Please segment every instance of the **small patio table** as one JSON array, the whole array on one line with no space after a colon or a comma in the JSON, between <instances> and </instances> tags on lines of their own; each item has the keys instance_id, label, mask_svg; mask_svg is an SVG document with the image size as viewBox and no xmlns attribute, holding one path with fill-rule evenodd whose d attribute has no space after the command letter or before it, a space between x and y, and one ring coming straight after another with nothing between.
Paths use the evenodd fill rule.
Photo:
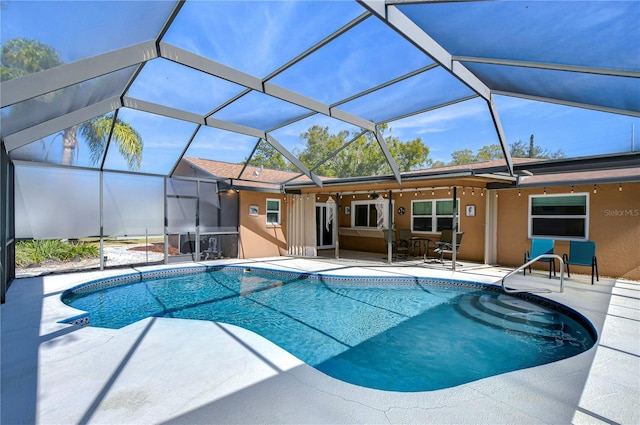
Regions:
<instances>
[{"instance_id":1,"label":"small patio table","mask_svg":"<svg viewBox=\"0 0 640 425\"><path fill-rule=\"evenodd\" d=\"M412 253L415 258L415 247L418 246L418 256L422 256L422 250L424 246L425 248L424 255L427 256L431 243L433 243L435 248L436 241L434 241L428 237L418 236L412 236L411 239Z\"/></svg>"}]
</instances>

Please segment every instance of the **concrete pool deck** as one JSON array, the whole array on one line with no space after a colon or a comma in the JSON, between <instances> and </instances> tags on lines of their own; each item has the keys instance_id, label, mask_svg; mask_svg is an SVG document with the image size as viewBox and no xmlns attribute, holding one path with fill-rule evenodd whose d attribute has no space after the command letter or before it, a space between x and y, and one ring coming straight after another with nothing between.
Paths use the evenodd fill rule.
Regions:
<instances>
[{"instance_id":1,"label":"concrete pool deck","mask_svg":"<svg viewBox=\"0 0 640 425\"><path fill-rule=\"evenodd\" d=\"M62 291L80 283L133 271L126 269L25 278L14 281L7 294L7 303L1 306L1 424L48 424L249 423L387 424L391 423L530 424L638 424L640 419L640 282L600 278L600 282L590 286L590 276L576 275L564 280L564 293L559 292L559 279L551 279L541 270L525 277L518 273L508 280L508 287L549 288L553 293L543 295L576 309L591 320L599 335L596 346L583 354L546 365L507 373L439 391L400 393L368 389L336 380L314 369L258 335L233 325L191 320L149 318L118 330L63 325L57 321L72 317L78 312L59 302ZM279 257L255 260L226 260L207 262L346 275L400 275L440 277L495 282L510 270L483 266L456 272L431 268L418 261L389 266L359 261ZM181 267L176 265L135 268L139 270Z\"/></svg>"}]
</instances>

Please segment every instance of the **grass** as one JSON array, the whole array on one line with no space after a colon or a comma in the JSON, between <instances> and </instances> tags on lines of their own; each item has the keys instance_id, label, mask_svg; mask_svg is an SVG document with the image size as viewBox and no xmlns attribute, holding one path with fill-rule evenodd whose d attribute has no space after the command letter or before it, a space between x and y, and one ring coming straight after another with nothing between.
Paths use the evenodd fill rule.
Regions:
<instances>
[{"instance_id":1,"label":"grass","mask_svg":"<svg viewBox=\"0 0 640 425\"><path fill-rule=\"evenodd\" d=\"M95 258L99 256L99 248L94 244L82 242L67 242L59 240L29 240L27 241L18 241L16 244L16 266L23 267L32 264L38 264L45 260L51 260L68 261L76 257L83 258Z\"/></svg>"}]
</instances>

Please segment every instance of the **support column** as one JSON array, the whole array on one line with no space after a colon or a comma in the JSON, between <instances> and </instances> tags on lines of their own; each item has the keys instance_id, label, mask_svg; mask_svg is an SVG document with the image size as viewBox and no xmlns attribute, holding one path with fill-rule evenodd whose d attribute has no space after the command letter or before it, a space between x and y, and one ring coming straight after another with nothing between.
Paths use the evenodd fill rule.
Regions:
<instances>
[{"instance_id":1,"label":"support column","mask_svg":"<svg viewBox=\"0 0 640 425\"><path fill-rule=\"evenodd\" d=\"M458 232L458 222L457 217L458 213L457 208L457 187L453 186L453 220L452 229L453 227L452 236L452 270L455 271L456 269L457 236Z\"/></svg>"},{"instance_id":2,"label":"support column","mask_svg":"<svg viewBox=\"0 0 640 425\"><path fill-rule=\"evenodd\" d=\"M387 230L389 235L387 247L388 263L392 264L393 249L394 231L393 213L392 202L392 192L393 191L389 190L388 207L388 228Z\"/></svg>"},{"instance_id":3,"label":"support column","mask_svg":"<svg viewBox=\"0 0 640 425\"><path fill-rule=\"evenodd\" d=\"M336 193L336 209L334 218L335 240L335 259L339 259L339 238L340 216L340 193Z\"/></svg>"}]
</instances>

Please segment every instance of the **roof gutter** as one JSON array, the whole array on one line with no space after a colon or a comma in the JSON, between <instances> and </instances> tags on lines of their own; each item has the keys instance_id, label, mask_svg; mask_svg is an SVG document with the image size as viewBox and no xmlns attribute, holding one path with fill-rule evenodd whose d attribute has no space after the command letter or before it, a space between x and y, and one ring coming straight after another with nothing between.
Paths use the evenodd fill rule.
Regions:
<instances>
[{"instance_id":1,"label":"roof gutter","mask_svg":"<svg viewBox=\"0 0 640 425\"><path fill-rule=\"evenodd\" d=\"M409 174L402 174L401 182L399 186L409 182L430 180L453 179L472 177L510 182L515 182L517 178L513 176L485 173L487 172L477 173L478 170L468 169L462 170L455 170L444 172L413 172ZM382 176L373 176L333 179L323 181L323 187L334 187L357 184L395 183L397 182L394 175L384 175ZM317 187L311 182L304 182L306 183L286 184L287 189L295 189L312 188Z\"/></svg>"},{"instance_id":2,"label":"roof gutter","mask_svg":"<svg viewBox=\"0 0 640 425\"><path fill-rule=\"evenodd\" d=\"M559 181L536 181L529 183L525 182L528 178L526 176L522 176L517 183L517 188L532 188L545 187L568 186L611 184L634 183L640 182L640 175L634 176L612 177L597 178L597 177L585 179L575 179Z\"/></svg>"}]
</instances>

